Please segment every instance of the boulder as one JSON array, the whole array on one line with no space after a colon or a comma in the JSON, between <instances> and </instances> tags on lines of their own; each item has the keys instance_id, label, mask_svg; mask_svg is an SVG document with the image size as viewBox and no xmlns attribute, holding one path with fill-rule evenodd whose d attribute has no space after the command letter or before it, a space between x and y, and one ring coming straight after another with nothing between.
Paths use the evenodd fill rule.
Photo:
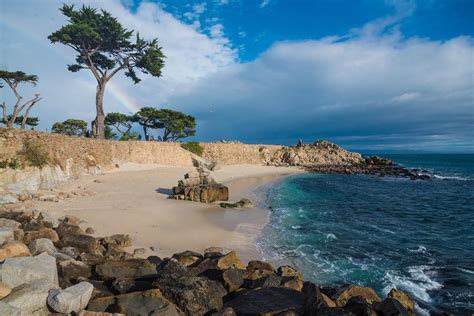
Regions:
<instances>
[{"instance_id":1,"label":"boulder","mask_svg":"<svg viewBox=\"0 0 474 316\"><path fill-rule=\"evenodd\" d=\"M237 256L238 255L234 252L236 251L232 251L230 252L224 256L217 259L217 267L220 269L224 270L232 267L234 268L241 269L245 269L245 266L242 262Z\"/></svg>"},{"instance_id":2,"label":"boulder","mask_svg":"<svg viewBox=\"0 0 474 316\"><path fill-rule=\"evenodd\" d=\"M179 316L181 315L175 305L165 298L158 289L152 289L141 292L135 292L121 295L97 298L90 301L88 307L88 311L103 312L119 312L128 315L145 315L168 316Z\"/></svg>"},{"instance_id":3,"label":"boulder","mask_svg":"<svg viewBox=\"0 0 474 316\"><path fill-rule=\"evenodd\" d=\"M353 313L355 315L373 316L377 316L377 314L375 310L363 297L357 296L355 297L351 297L344 307L343 306L344 311ZM386 315L394 315L392 314L383 314ZM400 314L395 314L398 315Z\"/></svg>"},{"instance_id":4,"label":"boulder","mask_svg":"<svg viewBox=\"0 0 474 316\"><path fill-rule=\"evenodd\" d=\"M18 257L31 256L31 254L27 246L21 242L17 241L12 241L3 245L0 249L0 261L2 261L8 258Z\"/></svg>"},{"instance_id":5,"label":"boulder","mask_svg":"<svg viewBox=\"0 0 474 316\"><path fill-rule=\"evenodd\" d=\"M71 215L66 215L59 219L62 223L65 223L70 225L79 226L81 222L81 221L78 217Z\"/></svg>"},{"instance_id":6,"label":"boulder","mask_svg":"<svg viewBox=\"0 0 474 316\"><path fill-rule=\"evenodd\" d=\"M281 287L282 277L273 275L266 275L266 276L259 278L255 280L245 280L244 285L245 288L252 289L262 288L275 287Z\"/></svg>"},{"instance_id":7,"label":"boulder","mask_svg":"<svg viewBox=\"0 0 474 316\"><path fill-rule=\"evenodd\" d=\"M0 300L9 295L11 292L12 291L10 287L9 287L5 284L2 282L0 282Z\"/></svg>"},{"instance_id":8,"label":"boulder","mask_svg":"<svg viewBox=\"0 0 474 316\"><path fill-rule=\"evenodd\" d=\"M100 278L105 280L114 279L119 277L128 278L137 278L145 276L156 275L156 265L145 259L130 259L132 260L120 261L110 261L96 266L96 272Z\"/></svg>"},{"instance_id":9,"label":"boulder","mask_svg":"<svg viewBox=\"0 0 474 316\"><path fill-rule=\"evenodd\" d=\"M260 289L244 291L242 294L238 295L225 304L225 307L232 307L237 315L271 315L283 313L287 315L303 315L304 310L305 298L304 294L300 292L285 288L270 287Z\"/></svg>"},{"instance_id":10,"label":"boulder","mask_svg":"<svg viewBox=\"0 0 474 316\"><path fill-rule=\"evenodd\" d=\"M242 275L243 275L242 271L234 268L231 268L226 270L222 273L221 280L222 283L228 292L233 292L238 289L243 285L244 281Z\"/></svg>"},{"instance_id":11,"label":"boulder","mask_svg":"<svg viewBox=\"0 0 474 316\"><path fill-rule=\"evenodd\" d=\"M17 221L5 218L0 218L0 227L7 227L15 229L19 229L21 227L21 223L17 222Z\"/></svg>"},{"instance_id":12,"label":"boulder","mask_svg":"<svg viewBox=\"0 0 474 316\"><path fill-rule=\"evenodd\" d=\"M0 245L1 245L9 241L15 240L14 239L14 229L11 227L0 227Z\"/></svg>"},{"instance_id":13,"label":"boulder","mask_svg":"<svg viewBox=\"0 0 474 316\"><path fill-rule=\"evenodd\" d=\"M14 232L14 240L19 241L23 241L24 239L24 231L21 229L15 229Z\"/></svg>"},{"instance_id":14,"label":"boulder","mask_svg":"<svg viewBox=\"0 0 474 316\"><path fill-rule=\"evenodd\" d=\"M126 278L118 278L113 281L109 287L115 294L125 294L131 292L143 291L148 290L153 288L152 282L153 284L154 279L145 277L143 278L134 279Z\"/></svg>"},{"instance_id":15,"label":"boulder","mask_svg":"<svg viewBox=\"0 0 474 316\"><path fill-rule=\"evenodd\" d=\"M190 266L203 259L203 256L199 253L188 250L183 252L173 254L172 258L176 259L178 262L184 266Z\"/></svg>"},{"instance_id":16,"label":"boulder","mask_svg":"<svg viewBox=\"0 0 474 316\"><path fill-rule=\"evenodd\" d=\"M46 227L50 228L54 228L53 229L58 227L59 223L58 219L50 214L45 212L41 212L37 218L37 219L40 223Z\"/></svg>"},{"instance_id":17,"label":"boulder","mask_svg":"<svg viewBox=\"0 0 474 316\"><path fill-rule=\"evenodd\" d=\"M342 289L338 294L336 301L337 306L342 307L348 302L350 298L358 296L366 300L369 305L375 302L381 302L380 297L376 294L374 290L368 287L352 285Z\"/></svg>"},{"instance_id":18,"label":"boulder","mask_svg":"<svg viewBox=\"0 0 474 316\"><path fill-rule=\"evenodd\" d=\"M103 238L104 243L109 244L114 244L121 247L127 247L132 245L132 241L130 235L124 234L115 234L117 235L108 236Z\"/></svg>"},{"instance_id":19,"label":"boulder","mask_svg":"<svg viewBox=\"0 0 474 316\"><path fill-rule=\"evenodd\" d=\"M217 201L227 201L229 197L229 188L221 184L216 183L214 179L202 167L198 167L196 170L185 175L183 180L178 180L178 186L173 188L173 195L169 198L181 199L206 203L211 203Z\"/></svg>"},{"instance_id":20,"label":"boulder","mask_svg":"<svg viewBox=\"0 0 474 316\"><path fill-rule=\"evenodd\" d=\"M225 202L218 204L223 208L252 208L253 206L252 202L249 199L243 198L241 200L235 203L225 203Z\"/></svg>"},{"instance_id":21,"label":"boulder","mask_svg":"<svg viewBox=\"0 0 474 316\"><path fill-rule=\"evenodd\" d=\"M74 313L78 313L84 309L88 304L91 297L93 290L93 285L87 282L82 282L65 289L52 289L49 293L47 300L48 306L58 313L69 314Z\"/></svg>"},{"instance_id":22,"label":"boulder","mask_svg":"<svg viewBox=\"0 0 474 316\"><path fill-rule=\"evenodd\" d=\"M50 239L44 238L38 238L40 239L33 240L28 246L29 249L32 255L37 255L43 252L45 252L51 255L57 252L57 250L53 243Z\"/></svg>"},{"instance_id":23,"label":"boulder","mask_svg":"<svg viewBox=\"0 0 474 316\"><path fill-rule=\"evenodd\" d=\"M305 294L307 298L305 310L306 310L308 314L313 315L317 315L317 312L323 308L336 308L336 303L325 294L314 284L310 282L305 282L302 290L304 294Z\"/></svg>"},{"instance_id":24,"label":"boulder","mask_svg":"<svg viewBox=\"0 0 474 316\"><path fill-rule=\"evenodd\" d=\"M60 252L73 258L76 259L79 257L80 253L80 252L77 248L73 247L64 247L59 250L59 252Z\"/></svg>"},{"instance_id":25,"label":"boulder","mask_svg":"<svg viewBox=\"0 0 474 316\"><path fill-rule=\"evenodd\" d=\"M223 305L222 297L226 295L227 293L223 286L218 282L202 277L196 277L191 275L189 271L174 259L165 260L157 267L158 275L153 285L160 289L164 296L175 303L186 315L202 315L219 311Z\"/></svg>"},{"instance_id":26,"label":"boulder","mask_svg":"<svg viewBox=\"0 0 474 316\"><path fill-rule=\"evenodd\" d=\"M86 234L94 234L95 232L95 230L91 227L87 227L85 231Z\"/></svg>"},{"instance_id":27,"label":"boulder","mask_svg":"<svg viewBox=\"0 0 474 316\"><path fill-rule=\"evenodd\" d=\"M63 222L61 222L56 229L56 231L58 234L60 238L62 238L67 235L84 235L85 233L79 226L73 225Z\"/></svg>"},{"instance_id":28,"label":"boulder","mask_svg":"<svg viewBox=\"0 0 474 316\"><path fill-rule=\"evenodd\" d=\"M14 288L12 292L1 301L21 310L21 315L49 315L46 304L49 291L57 286L51 283L50 280L42 279L36 279L38 280L33 280L29 283L23 284Z\"/></svg>"},{"instance_id":29,"label":"boulder","mask_svg":"<svg viewBox=\"0 0 474 316\"><path fill-rule=\"evenodd\" d=\"M91 236L85 235L65 235L61 240L61 247L74 247L81 251L92 254L98 255L102 255L102 249L99 243L99 240Z\"/></svg>"},{"instance_id":30,"label":"boulder","mask_svg":"<svg viewBox=\"0 0 474 316\"><path fill-rule=\"evenodd\" d=\"M288 265L283 265L285 266L280 266L277 270L277 275L284 277L296 277L302 280L303 280L303 277L301 273L294 268Z\"/></svg>"},{"instance_id":31,"label":"boulder","mask_svg":"<svg viewBox=\"0 0 474 316\"><path fill-rule=\"evenodd\" d=\"M81 261L90 265L99 265L105 262L105 257L100 254L92 254L84 252L81 252L79 256L80 261Z\"/></svg>"},{"instance_id":32,"label":"boulder","mask_svg":"<svg viewBox=\"0 0 474 316\"><path fill-rule=\"evenodd\" d=\"M414 308L415 304L414 302L406 292L396 289L392 289L389 293L387 297L395 299L401 303L407 311L412 312L414 312Z\"/></svg>"},{"instance_id":33,"label":"boulder","mask_svg":"<svg viewBox=\"0 0 474 316\"><path fill-rule=\"evenodd\" d=\"M270 263L257 260L251 260L253 261L249 261L246 268L246 271L251 272L252 272L256 270L265 270L269 271L273 273L274 270L272 265Z\"/></svg>"},{"instance_id":34,"label":"boulder","mask_svg":"<svg viewBox=\"0 0 474 316\"><path fill-rule=\"evenodd\" d=\"M43 254L35 257L25 257L7 258L4 263L1 270L2 282L11 288L13 288L33 281L42 279L47 281L54 286L58 286L58 277L55 258L47 254Z\"/></svg>"},{"instance_id":35,"label":"boulder","mask_svg":"<svg viewBox=\"0 0 474 316\"><path fill-rule=\"evenodd\" d=\"M22 316L20 308L16 307L13 306L4 302L0 301L0 315L17 316Z\"/></svg>"},{"instance_id":36,"label":"boulder","mask_svg":"<svg viewBox=\"0 0 474 316\"><path fill-rule=\"evenodd\" d=\"M303 280L298 277L293 277L282 277L282 279L281 286L284 287L293 289L299 291L301 291L303 287Z\"/></svg>"},{"instance_id":37,"label":"boulder","mask_svg":"<svg viewBox=\"0 0 474 316\"><path fill-rule=\"evenodd\" d=\"M92 271L91 266L83 262L72 259L68 260L62 261L58 264L60 276L65 279L72 280L76 280L79 278L86 278L86 279L91 277Z\"/></svg>"},{"instance_id":38,"label":"boulder","mask_svg":"<svg viewBox=\"0 0 474 316\"><path fill-rule=\"evenodd\" d=\"M32 218L33 217L32 212L21 212L11 211L8 211L0 213L0 218L3 218L13 220L18 222L24 225L29 222Z\"/></svg>"},{"instance_id":39,"label":"boulder","mask_svg":"<svg viewBox=\"0 0 474 316\"><path fill-rule=\"evenodd\" d=\"M37 239L42 238L46 238L51 240L51 241L55 243L59 241L59 237L57 233L53 229L49 228L40 228L42 229L31 231L27 231L25 234L24 241L27 245L28 244L34 240Z\"/></svg>"},{"instance_id":40,"label":"boulder","mask_svg":"<svg viewBox=\"0 0 474 316\"><path fill-rule=\"evenodd\" d=\"M0 205L5 204L10 204L17 203L18 201L17 197L11 194L2 194L4 195L0 195Z\"/></svg>"},{"instance_id":41,"label":"boulder","mask_svg":"<svg viewBox=\"0 0 474 316\"><path fill-rule=\"evenodd\" d=\"M384 315L410 316L415 315L414 311L409 311L403 306L401 302L396 299L392 298L387 298L379 304L376 305L376 309L379 314Z\"/></svg>"}]
</instances>

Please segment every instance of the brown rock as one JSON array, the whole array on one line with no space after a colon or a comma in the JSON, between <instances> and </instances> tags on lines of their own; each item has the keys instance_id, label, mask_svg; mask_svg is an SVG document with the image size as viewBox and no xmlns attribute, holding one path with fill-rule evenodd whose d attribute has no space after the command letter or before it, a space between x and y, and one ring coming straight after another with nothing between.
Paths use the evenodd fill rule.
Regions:
<instances>
[{"instance_id":1,"label":"brown rock","mask_svg":"<svg viewBox=\"0 0 474 316\"><path fill-rule=\"evenodd\" d=\"M11 293L12 289L8 287L8 286L1 282L0 283L0 300L7 296Z\"/></svg>"},{"instance_id":2,"label":"brown rock","mask_svg":"<svg viewBox=\"0 0 474 316\"><path fill-rule=\"evenodd\" d=\"M102 253L100 245L99 240L91 236L85 235L65 235L61 240L61 247L74 247L81 251L86 252L92 254L101 255Z\"/></svg>"},{"instance_id":3,"label":"brown rock","mask_svg":"<svg viewBox=\"0 0 474 316\"><path fill-rule=\"evenodd\" d=\"M301 291L303 287L303 280L298 277L283 277L282 281L281 286L299 291Z\"/></svg>"},{"instance_id":4,"label":"brown rock","mask_svg":"<svg viewBox=\"0 0 474 316\"><path fill-rule=\"evenodd\" d=\"M88 307L89 311L103 312L108 311L117 311L129 315L148 315L171 316L179 316L180 314L176 306L164 297L158 289L146 290L148 291L130 293L121 295L98 298L90 301Z\"/></svg>"},{"instance_id":5,"label":"brown rock","mask_svg":"<svg viewBox=\"0 0 474 316\"><path fill-rule=\"evenodd\" d=\"M62 238L67 235L84 235L85 233L79 226L73 225L63 222L61 222L56 229L56 231L58 234L60 238Z\"/></svg>"},{"instance_id":6,"label":"brown rock","mask_svg":"<svg viewBox=\"0 0 474 316\"><path fill-rule=\"evenodd\" d=\"M62 218L62 222L70 225L79 226L80 222L81 222L79 218L75 216L71 215L67 215Z\"/></svg>"},{"instance_id":7,"label":"brown rock","mask_svg":"<svg viewBox=\"0 0 474 316\"><path fill-rule=\"evenodd\" d=\"M303 277L301 273L294 268L288 265L283 265L285 266L280 266L277 270L277 275L284 277L296 277L302 280L303 280Z\"/></svg>"},{"instance_id":8,"label":"brown rock","mask_svg":"<svg viewBox=\"0 0 474 316\"><path fill-rule=\"evenodd\" d=\"M145 276L156 275L156 266L152 263L145 259L130 259L132 260L120 261L110 261L96 266L96 272L103 280L114 279L119 277L126 278L137 278Z\"/></svg>"},{"instance_id":9,"label":"brown rock","mask_svg":"<svg viewBox=\"0 0 474 316\"><path fill-rule=\"evenodd\" d=\"M202 260L203 256L199 253L188 250L183 252L173 254L172 258L176 259L182 265L187 267L192 265L196 263L201 260Z\"/></svg>"},{"instance_id":10,"label":"brown rock","mask_svg":"<svg viewBox=\"0 0 474 316\"><path fill-rule=\"evenodd\" d=\"M95 232L95 230L93 228L89 227L87 228L86 228L85 232L88 234L94 234Z\"/></svg>"},{"instance_id":11,"label":"brown rock","mask_svg":"<svg viewBox=\"0 0 474 316\"><path fill-rule=\"evenodd\" d=\"M0 249L0 261L2 261L8 258L14 257L31 256L31 254L27 246L21 242L17 241L12 241L3 245Z\"/></svg>"},{"instance_id":12,"label":"brown rock","mask_svg":"<svg viewBox=\"0 0 474 316\"><path fill-rule=\"evenodd\" d=\"M375 302L381 302L380 297L376 294L374 290L368 287L352 285L343 289L338 295L336 302L337 306L342 307L348 302L350 298L359 296L360 297L367 301L367 303L371 304Z\"/></svg>"},{"instance_id":13,"label":"brown rock","mask_svg":"<svg viewBox=\"0 0 474 316\"><path fill-rule=\"evenodd\" d=\"M257 260L252 260L251 262L250 260L246 268L246 271L251 272L252 272L256 270L265 270L269 271L273 273L274 270L272 265L269 263Z\"/></svg>"},{"instance_id":14,"label":"brown rock","mask_svg":"<svg viewBox=\"0 0 474 316\"><path fill-rule=\"evenodd\" d=\"M42 229L34 231L29 231L25 233L24 242L27 244L36 239L42 238L46 238L51 240L54 244L55 243L59 241L59 237L58 235L53 229L49 228L42 228Z\"/></svg>"},{"instance_id":15,"label":"brown rock","mask_svg":"<svg viewBox=\"0 0 474 316\"><path fill-rule=\"evenodd\" d=\"M412 312L414 311L414 302L406 292L397 289L393 289L389 292L388 297L391 298L395 299L401 303L407 311Z\"/></svg>"},{"instance_id":16,"label":"brown rock","mask_svg":"<svg viewBox=\"0 0 474 316\"><path fill-rule=\"evenodd\" d=\"M222 278L221 276L222 283L228 292L233 292L241 287L244 282L242 275L242 271L234 268L232 268L225 270L222 274Z\"/></svg>"},{"instance_id":17,"label":"brown rock","mask_svg":"<svg viewBox=\"0 0 474 316\"><path fill-rule=\"evenodd\" d=\"M115 234L117 235L108 236L103 238L103 241L107 244L115 244L121 247L127 247L132 245L132 241L130 235L122 234Z\"/></svg>"},{"instance_id":18,"label":"brown rock","mask_svg":"<svg viewBox=\"0 0 474 316\"><path fill-rule=\"evenodd\" d=\"M92 273L91 266L83 262L75 260L66 260L58 263L60 276L63 278L71 280L76 280L80 278L90 278Z\"/></svg>"},{"instance_id":19,"label":"brown rock","mask_svg":"<svg viewBox=\"0 0 474 316\"><path fill-rule=\"evenodd\" d=\"M241 269L245 269L245 265L242 262L237 256L235 252L236 251L232 251L230 252L224 256L218 259L217 260L217 267L220 269L224 270L232 267L234 268Z\"/></svg>"}]
</instances>

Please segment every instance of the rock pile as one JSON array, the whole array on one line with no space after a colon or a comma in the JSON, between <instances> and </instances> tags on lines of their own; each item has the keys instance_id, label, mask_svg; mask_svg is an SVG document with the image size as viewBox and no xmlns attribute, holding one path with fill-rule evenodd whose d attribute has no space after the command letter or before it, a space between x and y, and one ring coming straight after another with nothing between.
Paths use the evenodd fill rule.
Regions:
<instances>
[{"instance_id":1,"label":"rock pile","mask_svg":"<svg viewBox=\"0 0 474 316\"><path fill-rule=\"evenodd\" d=\"M281 266L276 269L268 262L254 260L245 265L234 252L224 253L221 248L213 247L206 249L203 254L190 251L175 254L170 258L149 257L144 259L127 252L122 248L132 245L128 235L116 235L100 238L89 236L78 226L79 220L73 217L67 217L60 220L44 219L49 217L26 212L1 212L0 217L4 232L0 250L3 255L1 267L0 298L0 315L48 315L52 313L70 315L153 315L173 316L182 315L372 315L414 315L414 301L404 292L393 289L383 301L371 288L353 285L335 286L319 286L303 280L302 274L290 266ZM37 232L47 230L56 234L33 234L42 237L26 241L23 236L30 232Z\"/></svg>"},{"instance_id":2,"label":"rock pile","mask_svg":"<svg viewBox=\"0 0 474 316\"><path fill-rule=\"evenodd\" d=\"M263 160L266 165L282 166L295 166L302 167L307 171L319 173L362 174L368 174L382 176L392 176L405 177L414 180L427 180L431 177L426 173L421 173L414 169L408 169L398 165L390 160L376 156L366 157L359 154L347 151L335 144L325 141L318 140L312 144L302 144L300 141L296 146L290 147L284 147L272 153L264 147L261 148L261 155Z\"/></svg>"},{"instance_id":3,"label":"rock pile","mask_svg":"<svg viewBox=\"0 0 474 316\"><path fill-rule=\"evenodd\" d=\"M206 203L211 203L217 201L227 201L229 198L229 192L228 187L218 183L211 177L209 172L200 167L199 166L196 170L186 174L183 180L179 180L177 187L173 187L173 195L170 196L171 199L195 201Z\"/></svg>"}]
</instances>

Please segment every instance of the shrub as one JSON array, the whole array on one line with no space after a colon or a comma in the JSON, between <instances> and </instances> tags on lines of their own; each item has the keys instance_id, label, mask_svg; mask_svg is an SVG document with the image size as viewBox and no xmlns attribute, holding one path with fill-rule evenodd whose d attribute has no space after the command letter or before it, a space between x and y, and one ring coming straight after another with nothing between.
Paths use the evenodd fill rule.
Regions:
<instances>
[{"instance_id":1,"label":"shrub","mask_svg":"<svg viewBox=\"0 0 474 316\"><path fill-rule=\"evenodd\" d=\"M204 149L198 142L194 142L194 141L192 142L188 142L181 144L181 147L195 154L200 156L203 154L204 150Z\"/></svg>"},{"instance_id":2,"label":"shrub","mask_svg":"<svg viewBox=\"0 0 474 316\"><path fill-rule=\"evenodd\" d=\"M18 159L14 158L10 159L8 159L0 161L0 169L10 168L11 169L19 169L23 167L21 163Z\"/></svg>"},{"instance_id":3,"label":"shrub","mask_svg":"<svg viewBox=\"0 0 474 316\"><path fill-rule=\"evenodd\" d=\"M20 153L28 163L32 166L38 167L42 167L46 165L50 160L49 155L42 144L38 142L32 141L25 141L24 144L23 149Z\"/></svg>"}]
</instances>

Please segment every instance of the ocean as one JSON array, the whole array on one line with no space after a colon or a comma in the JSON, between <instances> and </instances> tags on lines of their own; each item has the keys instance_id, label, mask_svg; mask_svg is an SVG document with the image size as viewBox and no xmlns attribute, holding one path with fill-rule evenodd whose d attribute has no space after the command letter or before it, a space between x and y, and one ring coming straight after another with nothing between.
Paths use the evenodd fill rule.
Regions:
<instances>
[{"instance_id":1,"label":"ocean","mask_svg":"<svg viewBox=\"0 0 474 316\"><path fill-rule=\"evenodd\" d=\"M432 178L426 181L368 175L307 174L291 176L271 186L266 192L266 206L271 209L268 222L258 240L258 246L264 258L282 264L290 264L301 270L305 278L318 284L337 284L350 283L373 287L383 297L394 287L408 292L417 300L417 311L421 314L444 311L458 315L470 315L474 310L474 154L394 154L381 156L391 159L405 166L428 171Z\"/></svg>"}]
</instances>

